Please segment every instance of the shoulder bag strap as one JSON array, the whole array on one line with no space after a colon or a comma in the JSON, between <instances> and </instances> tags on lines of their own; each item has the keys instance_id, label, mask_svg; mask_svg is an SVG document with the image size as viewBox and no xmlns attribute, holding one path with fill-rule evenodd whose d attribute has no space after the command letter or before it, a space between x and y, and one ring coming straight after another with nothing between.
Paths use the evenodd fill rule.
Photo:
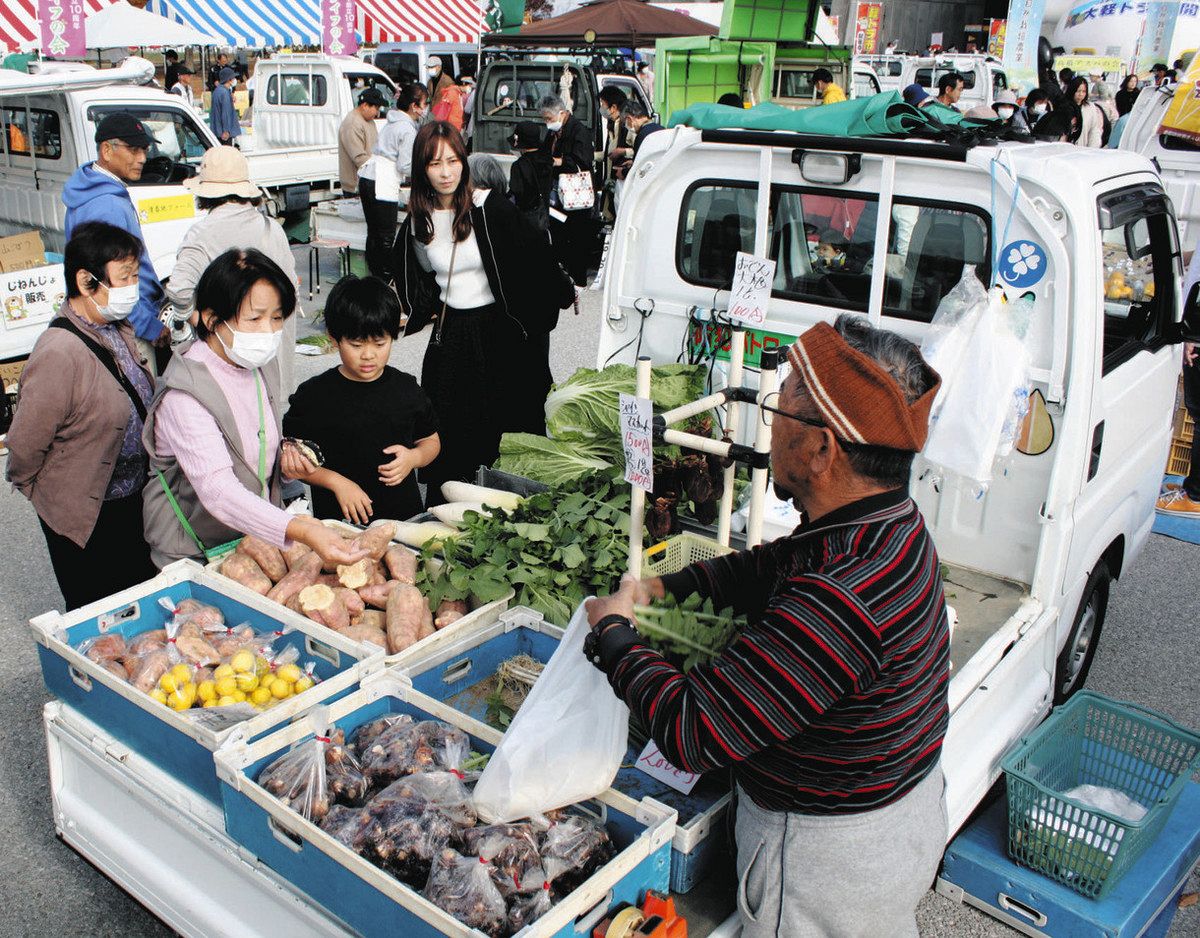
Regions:
<instances>
[{"instance_id":1,"label":"shoulder bag strap","mask_svg":"<svg viewBox=\"0 0 1200 938\"><path fill-rule=\"evenodd\" d=\"M100 362L118 382L128 395L143 423L147 416L147 408L133 384L120 368L111 352L94 339L88 336L74 323L64 317L59 317L50 323L49 327L63 329L77 336L94 354Z\"/></svg>"},{"instance_id":2,"label":"shoulder bag strap","mask_svg":"<svg viewBox=\"0 0 1200 938\"><path fill-rule=\"evenodd\" d=\"M432 339L433 343L437 345L441 344L442 333L444 326L450 288L452 281L458 242L456 240L452 242L452 249L447 281L445 296L443 300L441 309ZM451 229L451 237L454 238L453 227Z\"/></svg>"}]
</instances>

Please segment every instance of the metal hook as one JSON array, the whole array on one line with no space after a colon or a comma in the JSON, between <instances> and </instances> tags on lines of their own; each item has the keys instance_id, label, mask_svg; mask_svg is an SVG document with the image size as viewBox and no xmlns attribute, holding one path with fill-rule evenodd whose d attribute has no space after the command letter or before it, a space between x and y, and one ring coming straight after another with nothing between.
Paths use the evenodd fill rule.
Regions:
<instances>
[{"instance_id":1,"label":"metal hook","mask_svg":"<svg viewBox=\"0 0 1200 938\"><path fill-rule=\"evenodd\" d=\"M655 307L654 299L650 298L639 298L633 302L634 309L644 318L648 318L652 313ZM639 304L648 303L649 307L645 309Z\"/></svg>"}]
</instances>

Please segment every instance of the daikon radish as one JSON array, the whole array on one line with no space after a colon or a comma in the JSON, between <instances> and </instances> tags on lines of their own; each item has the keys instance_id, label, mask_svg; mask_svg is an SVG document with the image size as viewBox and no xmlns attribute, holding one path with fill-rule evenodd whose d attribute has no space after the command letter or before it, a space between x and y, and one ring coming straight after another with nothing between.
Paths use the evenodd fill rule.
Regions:
<instances>
[{"instance_id":1,"label":"daikon radish","mask_svg":"<svg viewBox=\"0 0 1200 938\"><path fill-rule=\"evenodd\" d=\"M449 502L472 502L513 511L522 502L523 498L514 493L458 481L448 481L441 486L442 496Z\"/></svg>"},{"instance_id":2,"label":"daikon radish","mask_svg":"<svg viewBox=\"0 0 1200 938\"><path fill-rule=\"evenodd\" d=\"M435 506L429 509L436 519L442 523L456 527L461 526L466 511L474 511L481 514L488 514L492 512L479 502L456 502Z\"/></svg>"},{"instance_id":3,"label":"daikon radish","mask_svg":"<svg viewBox=\"0 0 1200 938\"><path fill-rule=\"evenodd\" d=\"M405 522L396 522L395 539L412 547L421 548L430 543L436 550L442 541L449 537L455 536L458 532L453 528L439 522L425 522L421 523Z\"/></svg>"}]
</instances>

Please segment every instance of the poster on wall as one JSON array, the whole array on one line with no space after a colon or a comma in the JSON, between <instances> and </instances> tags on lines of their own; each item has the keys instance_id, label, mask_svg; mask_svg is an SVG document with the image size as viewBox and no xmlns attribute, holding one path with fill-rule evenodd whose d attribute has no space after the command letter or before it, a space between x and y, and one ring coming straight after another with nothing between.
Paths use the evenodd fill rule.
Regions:
<instances>
[{"instance_id":1,"label":"poster on wall","mask_svg":"<svg viewBox=\"0 0 1200 938\"><path fill-rule=\"evenodd\" d=\"M882 22L882 2L863 2L857 4L857 12L855 24L854 46L855 54L877 54L880 50L880 33Z\"/></svg>"},{"instance_id":2,"label":"poster on wall","mask_svg":"<svg viewBox=\"0 0 1200 938\"><path fill-rule=\"evenodd\" d=\"M1018 96L1026 94L1039 84L1037 65L1038 44L1045 11L1045 0L1010 0L1007 20L1003 61L1010 88L1016 89Z\"/></svg>"},{"instance_id":3,"label":"poster on wall","mask_svg":"<svg viewBox=\"0 0 1200 938\"><path fill-rule=\"evenodd\" d=\"M990 24L987 45L987 54L998 59L1003 59L1005 43L1007 21L1002 19L993 19Z\"/></svg>"}]
</instances>

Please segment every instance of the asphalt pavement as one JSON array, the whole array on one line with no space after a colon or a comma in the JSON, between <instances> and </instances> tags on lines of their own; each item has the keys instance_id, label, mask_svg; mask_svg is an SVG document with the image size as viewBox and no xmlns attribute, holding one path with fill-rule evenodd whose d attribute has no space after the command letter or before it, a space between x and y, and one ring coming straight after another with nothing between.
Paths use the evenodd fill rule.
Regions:
<instances>
[{"instance_id":1,"label":"asphalt pavement","mask_svg":"<svg viewBox=\"0 0 1200 938\"><path fill-rule=\"evenodd\" d=\"M5 554L0 561L0 633L5 637L7 653L0 655L0 731L5 755L0 760L0 827L9 845L0 855L0 910L0 938L73 935L154 938L172 934L134 900L54 836L41 711L47 697L27 623L32 616L62 605L35 513L24 498L0 484L0 534ZM1200 672L1197 668L1200 591L1193 588L1200 565L1200 547L1153 535L1146 549L1115 586L1088 688L1160 710L1185 725L1200 726ZM599 294L585 293L579 317L565 311L552 340L552 368L559 380L583 366L593 367L600 319ZM921 936L1009 936L1017 933L974 910L930 893L918 908ZM396 342L390 363L418 375L426 339L420 335ZM715 908L733 899L701 884L710 913L692 917L690 934L707 935ZM1200 906L1179 911L1168 938L1200 935ZM337 363L333 356L297 357L297 376L300 381ZM1200 890L1200 878L1194 873L1187 890ZM304 271L304 255L297 249L298 266ZM326 276L332 275L332 258L326 262ZM301 325L301 335L313 331L310 325ZM227 934L239 934L233 924Z\"/></svg>"}]
</instances>

